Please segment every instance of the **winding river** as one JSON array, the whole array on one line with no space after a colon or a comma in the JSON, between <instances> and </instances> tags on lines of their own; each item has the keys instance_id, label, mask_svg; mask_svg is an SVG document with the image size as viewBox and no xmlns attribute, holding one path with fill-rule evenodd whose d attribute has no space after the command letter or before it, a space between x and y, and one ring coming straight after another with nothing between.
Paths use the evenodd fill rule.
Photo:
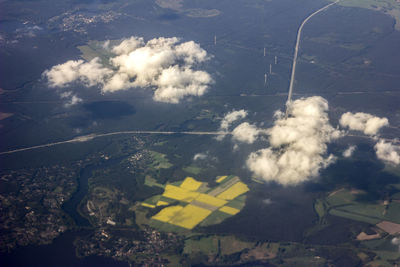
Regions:
<instances>
[{"instance_id":1,"label":"winding river","mask_svg":"<svg viewBox=\"0 0 400 267\"><path fill-rule=\"evenodd\" d=\"M87 219L78 212L79 205L88 192L88 180L92 177L93 171L107 167L120 162L122 158L116 158L97 165L89 165L81 170L78 179L78 185L77 190L68 201L65 202L63 206L64 211L69 214L78 226L79 230L70 231L63 234L54 240L51 244L38 246L34 245L19 248L10 253L0 253L0 266L15 267L23 266L25 267L30 266L35 267L39 266L44 267L52 267L56 266L63 267L77 267L92 266L113 267L128 266L128 263L118 262L110 258L91 256L83 258L76 257L75 248L73 244L74 240L78 237L87 235L91 233L91 225Z\"/></svg>"}]
</instances>

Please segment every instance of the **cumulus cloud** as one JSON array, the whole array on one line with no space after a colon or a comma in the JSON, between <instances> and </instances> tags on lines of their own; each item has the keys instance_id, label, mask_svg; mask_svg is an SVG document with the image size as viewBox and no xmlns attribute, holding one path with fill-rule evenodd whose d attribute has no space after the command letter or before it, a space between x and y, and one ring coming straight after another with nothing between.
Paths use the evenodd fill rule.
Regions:
<instances>
[{"instance_id":1,"label":"cumulus cloud","mask_svg":"<svg viewBox=\"0 0 400 267\"><path fill-rule=\"evenodd\" d=\"M178 38L157 38L150 40L146 43L143 38L133 37L123 40L119 45L110 47L110 42L105 42L103 48L109 50L113 55L109 60L109 66L103 65L98 57L86 63L82 60L71 60L45 71L44 75L52 87L64 87L73 82L79 82L88 87L99 86L103 93L112 92L134 88L150 88L154 90L153 100L161 102L176 103L186 97L203 95L213 81L211 77L207 72L193 69L195 66L209 59L207 52L196 43L192 41L181 43Z\"/></svg>"},{"instance_id":2,"label":"cumulus cloud","mask_svg":"<svg viewBox=\"0 0 400 267\"><path fill-rule=\"evenodd\" d=\"M265 205L271 205L273 203L271 199L269 198L262 200L262 203Z\"/></svg>"},{"instance_id":3,"label":"cumulus cloud","mask_svg":"<svg viewBox=\"0 0 400 267\"><path fill-rule=\"evenodd\" d=\"M248 112L243 109L239 110L234 110L230 112L225 115L221 122L220 129L223 131L227 131L233 122L244 118L247 117L248 113Z\"/></svg>"},{"instance_id":4,"label":"cumulus cloud","mask_svg":"<svg viewBox=\"0 0 400 267\"><path fill-rule=\"evenodd\" d=\"M199 160L203 160L207 158L207 154L205 153L198 153L194 155L193 159L194 161Z\"/></svg>"},{"instance_id":5,"label":"cumulus cloud","mask_svg":"<svg viewBox=\"0 0 400 267\"><path fill-rule=\"evenodd\" d=\"M366 113L358 112L360 113L355 113L347 112L342 115L339 122L342 127L346 127L351 130L360 131L367 135L371 136L379 140L374 147L376 152L377 158L388 163L397 165L400 164L400 146L395 145L382 139L376 138L381 128L389 125L388 119L384 117L382 118ZM350 157L353 151L355 150L351 147L343 153L343 157Z\"/></svg>"},{"instance_id":6,"label":"cumulus cloud","mask_svg":"<svg viewBox=\"0 0 400 267\"><path fill-rule=\"evenodd\" d=\"M265 131L258 128L254 125L244 122L236 127L232 132L232 138L237 141L250 144L254 143L256 141L260 134L265 133Z\"/></svg>"},{"instance_id":7,"label":"cumulus cloud","mask_svg":"<svg viewBox=\"0 0 400 267\"><path fill-rule=\"evenodd\" d=\"M229 130L229 129L234 122L238 121L247 117L248 113L246 110L242 109L240 110L234 110L226 114L225 115L220 124L220 131L223 132L227 133ZM227 134L222 134L218 136L215 138L219 141L223 140L226 135ZM233 150L236 150L238 148L235 144L235 149ZM241 138L239 137L238 137L239 139Z\"/></svg>"},{"instance_id":8,"label":"cumulus cloud","mask_svg":"<svg viewBox=\"0 0 400 267\"><path fill-rule=\"evenodd\" d=\"M400 253L400 238L396 237L394 237L391 241L392 244L398 246L398 250Z\"/></svg>"},{"instance_id":9,"label":"cumulus cloud","mask_svg":"<svg viewBox=\"0 0 400 267\"><path fill-rule=\"evenodd\" d=\"M383 118L377 117L370 114L360 112L356 113L347 112L342 115L339 122L342 127L347 127L351 130L361 131L367 135L376 135L382 127L389 125L388 118Z\"/></svg>"},{"instance_id":10,"label":"cumulus cloud","mask_svg":"<svg viewBox=\"0 0 400 267\"><path fill-rule=\"evenodd\" d=\"M397 165L400 164L400 146L394 145L394 144L390 142L386 142L382 139L380 139L376 145L374 146L376 152L377 158L378 158L386 162Z\"/></svg>"},{"instance_id":11,"label":"cumulus cloud","mask_svg":"<svg viewBox=\"0 0 400 267\"><path fill-rule=\"evenodd\" d=\"M60 97L63 99L67 99L68 101L63 105L66 107L70 107L84 101L80 98L75 94L74 95L72 91L68 91L60 94Z\"/></svg>"},{"instance_id":12,"label":"cumulus cloud","mask_svg":"<svg viewBox=\"0 0 400 267\"><path fill-rule=\"evenodd\" d=\"M267 130L270 146L252 153L248 157L246 164L249 169L256 177L268 182L273 181L283 185L295 185L308 180L318 175L320 169L326 167L336 159L333 155L327 155L327 144L331 141L340 137L341 133L330 125L327 112L328 110L328 103L323 97L313 96L315 97L304 98L294 101L291 105L288 118L286 118L282 112L276 112L274 126Z\"/></svg>"},{"instance_id":13,"label":"cumulus cloud","mask_svg":"<svg viewBox=\"0 0 400 267\"><path fill-rule=\"evenodd\" d=\"M86 86L94 86L100 84L104 84L106 77L111 75L112 71L102 66L100 62L99 58L95 58L88 62L84 62L83 60L75 60L77 61L70 60L65 63L54 66L49 70L46 70L43 74L47 79L50 86L53 87L64 87L73 82L78 81L82 83Z\"/></svg>"},{"instance_id":14,"label":"cumulus cloud","mask_svg":"<svg viewBox=\"0 0 400 267\"><path fill-rule=\"evenodd\" d=\"M351 146L350 146L342 153L343 157L344 157L348 158L352 156L356 148L357 147L353 145Z\"/></svg>"},{"instance_id":15,"label":"cumulus cloud","mask_svg":"<svg viewBox=\"0 0 400 267\"><path fill-rule=\"evenodd\" d=\"M120 44L113 47L112 50L115 54L120 55L128 54L136 49L145 45L144 39L139 37L138 37L133 36L129 38L122 41ZM106 47L109 47L109 41L106 41L104 45L107 43L108 43Z\"/></svg>"},{"instance_id":16,"label":"cumulus cloud","mask_svg":"<svg viewBox=\"0 0 400 267\"><path fill-rule=\"evenodd\" d=\"M23 28L19 28L15 30L16 36L16 38L30 37L31 38L36 37L36 34L37 32L42 30L42 28L36 25L32 26L28 26Z\"/></svg>"}]
</instances>

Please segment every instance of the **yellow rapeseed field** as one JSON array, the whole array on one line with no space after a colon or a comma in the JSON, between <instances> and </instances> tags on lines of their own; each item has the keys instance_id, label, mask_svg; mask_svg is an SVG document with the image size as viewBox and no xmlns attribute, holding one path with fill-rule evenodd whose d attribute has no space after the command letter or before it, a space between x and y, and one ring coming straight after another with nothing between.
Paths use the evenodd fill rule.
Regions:
<instances>
[{"instance_id":1,"label":"yellow rapeseed field","mask_svg":"<svg viewBox=\"0 0 400 267\"><path fill-rule=\"evenodd\" d=\"M161 200L157 202L156 206L164 206L170 204L168 202L162 201Z\"/></svg>"},{"instance_id":2,"label":"yellow rapeseed field","mask_svg":"<svg viewBox=\"0 0 400 267\"><path fill-rule=\"evenodd\" d=\"M183 188L171 185L166 185L165 190L163 194L165 197L169 198L186 202L190 202L194 199L200 194L196 192L189 191Z\"/></svg>"},{"instance_id":3,"label":"yellow rapeseed field","mask_svg":"<svg viewBox=\"0 0 400 267\"><path fill-rule=\"evenodd\" d=\"M170 223L187 229L191 229L201 222L208 216L212 213L212 211L202 208L189 204L179 211L178 213L174 214L173 218L168 222Z\"/></svg>"},{"instance_id":4,"label":"yellow rapeseed field","mask_svg":"<svg viewBox=\"0 0 400 267\"><path fill-rule=\"evenodd\" d=\"M164 207L162 210L152 217L152 219L167 223L187 229L192 229L200 223L219 208L219 211L231 215L235 215L240 212L240 209L224 206L230 201L250 190L248 187L236 177L237 181L231 180L229 184L236 183L227 188L228 184L222 185L216 189L214 194L213 192L205 193L196 191L208 184L197 181L191 177L186 177L184 181L179 186L168 184L164 187L163 200L158 200L156 204L149 204L154 202L155 199L149 203L142 203L141 205L146 207L153 208L160 206L166 206L170 204L169 199L177 200L182 202L186 202L187 204ZM215 181L219 183L225 182L228 176L220 176ZM217 196L214 195L220 192ZM225 191L220 191L225 189Z\"/></svg>"},{"instance_id":5,"label":"yellow rapeseed field","mask_svg":"<svg viewBox=\"0 0 400 267\"><path fill-rule=\"evenodd\" d=\"M172 207L167 207L163 209L158 213L151 218L164 222L168 222L177 215L177 213L181 211L184 208L181 206L170 206Z\"/></svg>"},{"instance_id":6,"label":"yellow rapeseed field","mask_svg":"<svg viewBox=\"0 0 400 267\"><path fill-rule=\"evenodd\" d=\"M228 202L227 201L205 194L201 194L194 200L211 205L215 207L219 207L224 205Z\"/></svg>"},{"instance_id":7,"label":"yellow rapeseed field","mask_svg":"<svg viewBox=\"0 0 400 267\"><path fill-rule=\"evenodd\" d=\"M186 177L185 179L180 186L180 187L185 189L189 191L196 191L202 184L202 182L200 182L191 177Z\"/></svg>"},{"instance_id":8,"label":"yellow rapeseed field","mask_svg":"<svg viewBox=\"0 0 400 267\"><path fill-rule=\"evenodd\" d=\"M221 183L223 181L228 177L226 176L222 176L218 177L219 178L215 181L218 183Z\"/></svg>"},{"instance_id":9,"label":"yellow rapeseed field","mask_svg":"<svg viewBox=\"0 0 400 267\"><path fill-rule=\"evenodd\" d=\"M222 212L232 215L236 215L240 210L238 209L226 206L224 206L219 209Z\"/></svg>"},{"instance_id":10,"label":"yellow rapeseed field","mask_svg":"<svg viewBox=\"0 0 400 267\"><path fill-rule=\"evenodd\" d=\"M247 192L249 189L246 184L245 184L241 182L238 182L232 186L218 195L217 197L223 199L227 200L231 200L242 194Z\"/></svg>"},{"instance_id":11,"label":"yellow rapeseed field","mask_svg":"<svg viewBox=\"0 0 400 267\"><path fill-rule=\"evenodd\" d=\"M145 203L141 203L142 206L151 208L155 208L156 206L151 204Z\"/></svg>"}]
</instances>

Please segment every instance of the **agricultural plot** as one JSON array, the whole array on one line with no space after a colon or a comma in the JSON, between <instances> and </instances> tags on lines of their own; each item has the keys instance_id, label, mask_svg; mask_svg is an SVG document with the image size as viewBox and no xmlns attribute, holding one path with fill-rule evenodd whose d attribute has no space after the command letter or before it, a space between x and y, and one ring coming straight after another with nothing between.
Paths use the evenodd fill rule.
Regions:
<instances>
[{"instance_id":1,"label":"agricultural plot","mask_svg":"<svg viewBox=\"0 0 400 267\"><path fill-rule=\"evenodd\" d=\"M166 155L158 152L153 151L149 151L153 161L150 165L150 168L157 170L160 169L167 169L173 166L168 160L166 157Z\"/></svg>"},{"instance_id":2,"label":"agricultural plot","mask_svg":"<svg viewBox=\"0 0 400 267\"><path fill-rule=\"evenodd\" d=\"M197 181L193 178L191 177L187 177L181 185L180 187L190 191L195 191L200 187L202 183Z\"/></svg>"},{"instance_id":3,"label":"agricultural plot","mask_svg":"<svg viewBox=\"0 0 400 267\"><path fill-rule=\"evenodd\" d=\"M393 203L390 203L387 209L385 216L386 219L387 217L387 220L398 223L400 223L400 203L396 202L391 202Z\"/></svg>"},{"instance_id":4,"label":"agricultural plot","mask_svg":"<svg viewBox=\"0 0 400 267\"><path fill-rule=\"evenodd\" d=\"M228 176L218 176L216 180L217 183L220 183L224 181L227 177Z\"/></svg>"},{"instance_id":5,"label":"agricultural plot","mask_svg":"<svg viewBox=\"0 0 400 267\"><path fill-rule=\"evenodd\" d=\"M231 215L235 215L239 212L241 211L239 210L231 207L225 206L223 208L222 206L219 210L226 213Z\"/></svg>"},{"instance_id":6,"label":"agricultural plot","mask_svg":"<svg viewBox=\"0 0 400 267\"><path fill-rule=\"evenodd\" d=\"M217 210L212 213L199 224L199 225L203 227L213 225L218 224L222 222L233 215Z\"/></svg>"},{"instance_id":7,"label":"agricultural plot","mask_svg":"<svg viewBox=\"0 0 400 267\"><path fill-rule=\"evenodd\" d=\"M385 217L385 206L383 205L367 205L359 203L349 205L338 208L337 209L362 216L369 217L377 218L378 220L380 219L384 219Z\"/></svg>"},{"instance_id":8,"label":"agricultural plot","mask_svg":"<svg viewBox=\"0 0 400 267\"><path fill-rule=\"evenodd\" d=\"M216 255L218 252L218 241L220 241L216 238L211 236L212 237L203 237L197 240L193 239L189 239L185 241L185 245L184 248L183 253L191 255L191 254L195 253L210 254Z\"/></svg>"},{"instance_id":9,"label":"agricultural plot","mask_svg":"<svg viewBox=\"0 0 400 267\"><path fill-rule=\"evenodd\" d=\"M189 203L195 199L200 193L187 190L183 188L171 185L166 185L165 190L163 194L165 197Z\"/></svg>"},{"instance_id":10,"label":"agricultural plot","mask_svg":"<svg viewBox=\"0 0 400 267\"><path fill-rule=\"evenodd\" d=\"M321 220L328 213L332 215L363 222L371 224L379 224L381 222L387 222L400 226L400 203L395 200L383 202L383 201L372 203L366 203L356 199L365 192L354 190L350 190L342 188L331 193L324 199L318 199L314 204L314 208ZM383 229L390 234L391 231Z\"/></svg>"},{"instance_id":11,"label":"agricultural plot","mask_svg":"<svg viewBox=\"0 0 400 267\"><path fill-rule=\"evenodd\" d=\"M249 188L245 184L241 182L238 182L232 186L218 195L218 199L219 198L227 200L232 200L240 195L241 195L249 191Z\"/></svg>"},{"instance_id":12,"label":"agricultural plot","mask_svg":"<svg viewBox=\"0 0 400 267\"><path fill-rule=\"evenodd\" d=\"M191 229L202 221L208 216L211 214L211 211L194 205L188 204L190 205L185 206L182 210L177 213L174 214L173 218L171 218L168 222L175 225L180 226L187 229ZM153 219L157 219L154 215Z\"/></svg>"},{"instance_id":13,"label":"agricultural plot","mask_svg":"<svg viewBox=\"0 0 400 267\"><path fill-rule=\"evenodd\" d=\"M371 224L375 224L379 222L381 220L377 219L378 218L364 216L337 209L333 209L328 212L332 215L341 217L346 218L352 220L364 222Z\"/></svg>"},{"instance_id":14,"label":"agricultural plot","mask_svg":"<svg viewBox=\"0 0 400 267\"><path fill-rule=\"evenodd\" d=\"M152 218L163 222L167 222L174 218L183 208L182 206L170 206L172 207L167 207L163 209Z\"/></svg>"},{"instance_id":15,"label":"agricultural plot","mask_svg":"<svg viewBox=\"0 0 400 267\"><path fill-rule=\"evenodd\" d=\"M156 179L155 179L152 177L148 175L146 175L144 184L147 186L152 187L158 187L163 188L165 187L161 184L157 183Z\"/></svg>"},{"instance_id":16,"label":"agricultural plot","mask_svg":"<svg viewBox=\"0 0 400 267\"><path fill-rule=\"evenodd\" d=\"M190 230L200 224L204 226L219 223L228 218L237 214L244 207L246 198L245 195L249 190L246 184L240 181L239 177L233 176L220 176L215 180L219 185L214 188L208 188L207 184L196 180L191 177L186 177L184 181L163 185L164 191L162 195L157 195L150 198L141 203L142 207L153 209L159 207L166 206L151 218L151 225L162 229L166 228L159 223L165 223L185 229Z\"/></svg>"},{"instance_id":17,"label":"agricultural plot","mask_svg":"<svg viewBox=\"0 0 400 267\"><path fill-rule=\"evenodd\" d=\"M196 198L196 202L197 201L208 204L213 206L218 207L225 205L227 202L227 201L205 194L201 194Z\"/></svg>"},{"instance_id":18,"label":"agricultural plot","mask_svg":"<svg viewBox=\"0 0 400 267\"><path fill-rule=\"evenodd\" d=\"M342 6L351 7L358 7L372 10L386 14L390 15L394 18L396 22L394 26L396 30L400 30L400 2L397 0L348 0L344 1L341 1L337 4ZM329 1L333 1L335 0L331 0Z\"/></svg>"},{"instance_id":19,"label":"agricultural plot","mask_svg":"<svg viewBox=\"0 0 400 267\"><path fill-rule=\"evenodd\" d=\"M196 166L190 165L192 166L188 166L182 169L184 170L184 171L191 174L198 175L202 170L202 169Z\"/></svg>"},{"instance_id":20,"label":"agricultural plot","mask_svg":"<svg viewBox=\"0 0 400 267\"><path fill-rule=\"evenodd\" d=\"M260 261L260 267L267 260L271 260L277 257L281 250L280 249L281 245L277 243L245 241L233 236L222 236L216 235L204 236L199 236L193 235L185 240L183 253L186 257L191 259L206 258L212 258L217 260L213 261L220 263L222 259L230 259L230 262L225 262L219 266L243 266L241 265L248 266L244 264L249 262L254 265L254 262ZM318 266L320 265L307 264L315 262L315 259L310 256L310 260L301 266ZM296 265L290 265L286 264L285 266L298 266ZM306 251L301 250L301 254Z\"/></svg>"},{"instance_id":21,"label":"agricultural plot","mask_svg":"<svg viewBox=\"0 0 400 267\"><path fill-rule=\"evenodd\" d=\"M244 194L228 202L227 206L241 210L244 206L246 201L246 195Z\"/></svg>"},{"instance_id":22,"label":"agricultural plot","mask_svg":"<svg viewBox=\"0 0 400 267\"><path fill-rule=\"evenodd\" d=\"M165 201L159 200L156 205L157 206L164 206L169 204L169 203Z\"/></svg>"}]
</instances>

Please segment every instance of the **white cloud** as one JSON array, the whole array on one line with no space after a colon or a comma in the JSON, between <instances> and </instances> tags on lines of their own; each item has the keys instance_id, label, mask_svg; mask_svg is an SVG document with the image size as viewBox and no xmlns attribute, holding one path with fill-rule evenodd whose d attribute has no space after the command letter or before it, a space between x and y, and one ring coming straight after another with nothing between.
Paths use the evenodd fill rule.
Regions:
<instances>
[{"instance_id":1,"label":"white cloud","mask_svg":"<svg viewBox=\"0 0 400 267\"><path fill-rule=\"evenodd\" d=\"M42 28L36 25L34 26L28 26L23 28L19 28L15 30L16 35L17 33L16 38L18 38L28 37L32 38L36 37L36 33L39 31L43 30Z\"/></svg>"},{"instance_id":2,"label":"white cloud","mask_svg":"<svg viewBox=\"0 0 400 267\"><path fill-rule=\"evenodd\" d=\"M55 66L44 72L44 76L48 79L49 85L53 87L64 87L73 82L78 81L88 87L95 86L100 86L103 93L129 89L138 87L145 88L150 88L154 90L153 100L161 102L177 103L185 97L194 96L200 96L206 93L209 86L213 81L211 77L207 72L199 70L194 70L194 66L209 59L205 50L200 47L200 45L192 41L181 43L179 39L175 37L171 38L155 38L145 43L143 38L136 37L132 37L124 40L119 44L109 49L116 55L109 59L110 67L103 66L98 58L96 58L89 62L84 62L83 60L71 61ZM105 47L109 47L110 41L105 41Z\"/></svg>"},{"instance_id":3,"label":"white cloud","mask_svg":"<svg viewBox=\"0 0 400 267\"><path fill-rule=\"evenodd\" d=\"M380 139L378 142L374 147L376 152L377 158L378 158L389 163L397 165L400 164L400 146L394 145L395 144L388 142L383 141L385 140Z\"/></svg>"},{"instance_id":4,"label":"white cloud","mask_svg":"<svg viewBox=\"0 0 400 267\"><path fill-rule=\"evenodd\" d=\"M68 61L65 63L54 66L49 70L46 70L43 74L48 80L49 85L52 87L64 87L73 82L78 81L82 83L86 86L94 86L100 84L104 84L106 78L111 75L112 71L102 66L100 62L99 58L94 58L89 62L85 62L82 60L73 61L73 60Z\"/></svg>"},{"instance_id":5,"label":"white cloud","mask_svg":"<svg viewBox=\"0 0 400 267\"><path fill-rule=\"evenodd\" d=\"M327 113L328 109L328 103L323 97L313 96L315 97L304 98L294 101L291 106L288 119L282 112L276 112L274 126L266 131L269 136L270 147L251 153L246 162L247 166L253 173L256 178L262 179L268 182L273 181L283 185L295 185L308 180L318 175L320 169L325 167L334 162L335 158L333 155L326 155L327 149L327 144L332 140L340 137L341 133L330 125Z\"/></svg>"},{"instance_id":6,"label":"white cloud","mask_svg":"<svg viewBox=\"0 0 400 267\"><path fill-rule=\"evenodd\" d=\"M203 160L207 158L207 154L203 153L198 153L194 155L193 159L194 161L199 160Z\"/></svg>"},{"instance_id":7,"label":"white cloud","mask_svg":"<svg viewBox=\"0 0 400 267\"><path fill-rule=\"evenodd\" d=\"M243 119L248 116L248 112L243 109L240 110L234 110L226 114L225 115L223 119L221 121L220 127L220 131L224 132L228 132L229 129L233 122ZM226 135L227 134L221 134L216 137L216 140L221 141L223 140ZM237 150L237 146L236 144L234 150Z\"/></svg>"},{"instance_id":8,"label":"white cloud","mask_svg":"<svg viewBox=\"0 0 400 267\"><path fill-rule=\"evenodd\" d=\"M138 48L144 46L144 39L140 37L137 37L133 36L129 38L124 40L118 45L114 46L112 50L115 54L119 55L128 54L131 52L132 52ZM108 42L107 48L108 47L110 42L108 41L106 41L106 43Z\"/></svg>"},{"instance_id":9,"label":"white cloud","mask_svg":"<svg viewBox=\"0 0 400 267\"><path fill-rule=\"evenodd\" d=\"M70 107L84 101L80 98L75 94L74 95L72 91L68 91L60 94L60 97L63 99L68 99L68 101L63 105L66 107Z\"/></svg>"},{"instance_id":10,"label":"white cloud","mask_svg":"<svg viewBox=\"0 0 400 267\"><path fill-rule=\"evenodd\" d=\"M202 96L206 92L208 88L208 84L211 80L209 74L203 71L194 71L190 69L181 69L175 66L164 70L161 74L159 80L159 88L155 91L154 96L154 100L161 102L178 103L182 99L187 96Z\"/></svg>"},{"instance_id":11,"label":"white cloud","mask_svg":"<svg viewBox=\"0 0 400 267\"><path fill-rule=\"evenodd\" d=\"M377 117L370 114L360 112L356 113L347 112L342 115L339 122L342 127L347 127L351 130L355 130L360 131L367 135L376 135L382 127L389 125L388 118L383 118Z\"/></svg>"},{"instance_id":12,"label":"white cloud","mask_svg":"<svg viewBox=\"0 0 400 267\"><path fill-rule=\"evenodd\" d=\"M108 40L104 42L102 46L103 49L106 50L110 50L110 42L111 44L110 40Z\"/></svg>"},{"instance_id":13,"label":"white cloud","mask_svg":"<svg viewBox=\"0 0 400 267\"><path fill-rule=\"evenodd\" d=\"M224 131L227 131L233 122L234 122L240 119L247 117L248 113L248 112L243 109L237 111L235 110L234 110L230 112L225 115L221 122L220 129Z\"/></svg>"},{"instance_id":14,"label":"white cloud","mask_svg":"<svg viewBox=\"0 0 400 267\"><path fill-rule=\"evenodd\" d=\"M392 244L398 246L398 250L400 253L400 238L396 237L394 237L391 241Z\"/></svg>"},{"instance_id":15,"label":"white cloud","mask_svg":"<svg viewBox=\"0 0 400 267\"><path fill-rule=\"evenodd\" d=\"M262 200L262 203L265 205L271 205L273 203L271 199L269 198Z\"/></svg>"},{"instance_id":16,"label":"white cloud","mask_svg":"<svg viewBox=\"0 0 400 267\"><path fill-rule=\"evenodd\" d=\"M67 107L75 105L83 101L82 99L75 95L73 95L68 103L66 103L66 105Z\"/></svg>"},{"instance_id":17,"label":"white cloud","mask_svg":"<svg viewBox=\"0 0 400 267\"><path fill-rule=\"evenodd\" d=\"M60 94L61 99L62 98L68 98L74 93L71 91L67 91Z\"/></svg>"},{"instance_id":18,"label":"white cloud","mask_svg":"<svg viewBox=\"0 0 400 267\"><path fill-rule=\"evenodd\" d=\"M342 153L343 157L344 157L348 158L352 156L356 148L357 147L353 145L351 146L350 146Z\"/></svg>"},{"instance_id":19,"label":"white cloud","mask_svg":"<svg viewBox=\"0 0 400 267\"><path fill-rule=\"evenodd\" d=\"M233 140L250 144L254 143L257 139L260 134L265 133L265 131L257 128L255 125L250 124L246 122L244 122L236 127L232 132L232 136Z\"/></svg>"}]
</instances>

